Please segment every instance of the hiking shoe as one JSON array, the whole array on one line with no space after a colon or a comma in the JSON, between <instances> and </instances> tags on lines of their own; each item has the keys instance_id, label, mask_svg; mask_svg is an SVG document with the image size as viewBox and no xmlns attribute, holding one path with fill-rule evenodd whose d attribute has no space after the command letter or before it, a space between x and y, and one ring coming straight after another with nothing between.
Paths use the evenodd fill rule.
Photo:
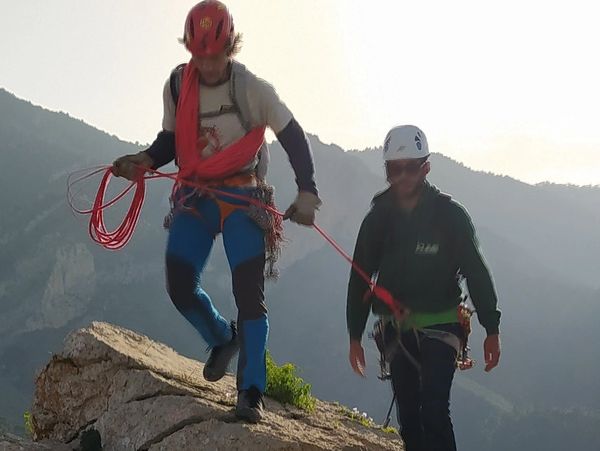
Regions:
<instances>
[{"instance_id":1,"label":"hiking shoe","mask_svg":"<svg viewBox=\"0 0 600 451\"><path fill-rule=\"evenodd\" d=\"M238 398L235 413L236 417L240 419L245 420L251 423L257 423L261 421L264 413L264 406L263 395L255 386L251 386L248 390L242 390L238 392Z\"/></svg>"},{"instance_id":2,"label":"hiking shoe","mask_svg":"<svg viewBox=\"0 0 600 451\"><path fill-rule=\"evenodd\" d=\"M231 322L232 336L230 341L222 345L214 346L211 350L210 356L204 366L203 375L206 380L211 382L215 382L221 379L225 374L230 362L240 348L236 325L234 321Z\"/></svg>"}]
</instances>

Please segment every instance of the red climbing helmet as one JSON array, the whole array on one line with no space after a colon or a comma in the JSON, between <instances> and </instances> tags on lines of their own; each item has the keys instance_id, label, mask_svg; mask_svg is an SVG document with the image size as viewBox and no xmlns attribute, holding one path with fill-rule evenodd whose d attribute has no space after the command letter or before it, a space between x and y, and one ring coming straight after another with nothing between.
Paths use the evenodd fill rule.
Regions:
<instances>
[{"instance_id":1,"label":"red climbing helmet","mask_svg":"<svg viewBox=\"0 0 600 451\"><path fill-rule=\"evenodd\" d=\"M221 52L230 45L234 34L234 28L233 19L225 4L217 0L204 0L193 7L188 14L186 19L184 33L184 43L186 47L194 56L201 57L213 56Z\"/></svg>"}]
</instances>

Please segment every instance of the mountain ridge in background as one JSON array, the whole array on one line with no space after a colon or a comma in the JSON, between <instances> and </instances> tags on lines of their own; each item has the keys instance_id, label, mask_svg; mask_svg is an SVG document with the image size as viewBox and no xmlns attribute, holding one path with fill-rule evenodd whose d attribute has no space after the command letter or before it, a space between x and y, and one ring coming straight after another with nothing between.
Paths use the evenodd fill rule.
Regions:
<instances>
[{"instance_id":1,"label":"mountain ridge in background","mask_svg":"<svg viewBox=\"0 0 600 451\"><path fill-rule=\"evenodd\" d=\"M467 207L474 220L485 256L493 272L503 313L501 328L503 345L502 364L491 374L483 374L481 364L467 373L457 373L453 397L453 417L461 450L506 450L517 439L520 449L535 449L547 439L547 449L598 449L600 397L596 382L600 353L592 344L598 341L600 250L600 189L547 184L532 186L507 177L473 171L441 154L432 154L431 181ZM119 155L137 152L141 147L117 139L66 115L42 110L0 89L0 160L4 170L0 191L0 287L0 383L4 389L0 412L9 428L17 428L31 401L34 374L54 351L58 350L66 333L95 320L107 321L144 333L193 358L205 359L203 343L170 303L164 288L163 254L166 235L161 222L168 209L169 182L161 180L148 182L145 205L134 237L124 250L110 253L93 244L87 235L87 219L73 215L66 202L66 175L75 170L111 163ZM276 360L296 362L317 396L362 409L381 422L392 396L389 387L376 379L375 345L365 338L368 357L368 379L355 378L347 362L347 337L345 327L345 291L350 267L312 230L286 223L288 242L281 260L281 279L266 288L272 328L268 345ZM325 145L311 135L320 193L324 203L317 220L348 251L352 250L358 228L375 192L385 187L378 152L346 152L336 145ZM229 272L220 242L216 245L206 270L205 287L228 318L235 315ZM281 146L272 143L269 181L276 186L277 203L283 210L295 197L294 177ZM100 177L82 183L75 199L89 207ZM475 359L481 361L482 329L475 323L471 344ZM123 207L106 213L109 224L116 224ZM127 185L116 179L114 191Z\"/></svg>"}]
</instances>

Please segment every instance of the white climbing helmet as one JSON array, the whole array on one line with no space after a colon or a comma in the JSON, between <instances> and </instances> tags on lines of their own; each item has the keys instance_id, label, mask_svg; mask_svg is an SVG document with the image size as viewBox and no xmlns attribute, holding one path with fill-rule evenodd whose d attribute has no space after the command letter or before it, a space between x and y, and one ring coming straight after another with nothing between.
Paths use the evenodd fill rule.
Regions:
<instances>
[{"instance_id":1,"label":"white climbing helmet","mask_svg":"<svg viewBox=\"0 0 600 451\"><path fill-rule=\"evenodd\" d=\"M384 142L383 151L383 155L384 161L398 160L403 159L419 159L429 156L429 150L426 136L422 130L415 126L411 125L402 125L393 128L389 131Z\"/></svg>"}]
</instances>

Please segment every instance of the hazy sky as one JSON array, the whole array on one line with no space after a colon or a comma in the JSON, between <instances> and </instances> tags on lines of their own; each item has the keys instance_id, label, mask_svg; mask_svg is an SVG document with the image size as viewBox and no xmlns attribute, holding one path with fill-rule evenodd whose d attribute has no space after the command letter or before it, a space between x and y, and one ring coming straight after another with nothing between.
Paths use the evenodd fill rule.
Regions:
<instances>
[{"instance_id":1,"label":"hazy sky","mask_svg":"<svg viewBox=\"0 0 600 451\"><path fill-rule=\"evenodd\" d=\"M229 0L237 30L243 33L245 42L238 59L273 84L306 131L348 149L380 146L389 127L403 123L419 125L428 136L431 148L475 168L505 174L530 182L545 180L583 184L600 184L600 57L600 28L597 2L573 0L559 2L522 0L487 1L313 0ZM0 87L50 109L64 111L127 141L151 142L159 130L162 116L162 86L173 66L188 59L187 51L178 43L186 13L195 1L179 0L0 0Z\"/></svg>"}]
</instances>

